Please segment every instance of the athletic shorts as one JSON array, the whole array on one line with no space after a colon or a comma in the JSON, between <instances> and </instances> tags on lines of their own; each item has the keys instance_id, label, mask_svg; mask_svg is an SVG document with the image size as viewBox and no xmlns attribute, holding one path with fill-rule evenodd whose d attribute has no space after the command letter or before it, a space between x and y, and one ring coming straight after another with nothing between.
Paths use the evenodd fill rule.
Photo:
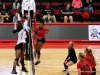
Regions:
<instances>
[{"instance_id":1,"label":"athletic shorts","mask_svg":"<svg viewBox=\"0 0 100 75\"><path fill-rule=\"evenodd\" d=\"M68 61L72 61L74 64L77 63L77 59L69 59L66 61L70 62Z\"/></svg>"},{"instance_id":2,"label":"athletic shorts","mask_svg":"<svg viewBox=\"0 0 100 75\"><path fill-rule=\"evenodd\" d=\"M96 75L96 69L94 68L93 67L91 75Z\"/></svg>"},{"instance_id":3,"label":"athletic shorts","mask_svg":"<svg viewBox=\"0 0 100 75\"><path fill-rule=\"evenodd\" d=\"M40 42L45 43L45 38L41 38L43 39L37 39L37 42Z\"/></svg>"},{"instance_id":4,"label":"athletic shorts","mask_svg":"<svg viewBox=\"0 0 100 75\"><path fill-rule=\"evenodd\" d=\"M20 44L18 44L15 46L15 50L20 50L18 49L23 50L23 46L20 42Z\"/></svg>"}]
</instances>

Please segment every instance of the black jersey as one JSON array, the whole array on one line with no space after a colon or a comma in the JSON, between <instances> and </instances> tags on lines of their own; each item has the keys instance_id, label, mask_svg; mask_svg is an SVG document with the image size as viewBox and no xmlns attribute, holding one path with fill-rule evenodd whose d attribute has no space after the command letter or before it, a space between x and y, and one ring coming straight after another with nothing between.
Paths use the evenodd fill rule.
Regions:
<instances>
[{"instance_id":1,"label":"black jersey","mask_svg":"<svg viewBox=\"0 0 100 75\"><path fill-rule=\"evenodd\" d=\"M69 49L68 50L68 55L66 59L69 60L73 61L73 63L76 63L77 62L77 58L76 53L74 49L75 48L71 48Z\"/></svg>"}]
</instances>

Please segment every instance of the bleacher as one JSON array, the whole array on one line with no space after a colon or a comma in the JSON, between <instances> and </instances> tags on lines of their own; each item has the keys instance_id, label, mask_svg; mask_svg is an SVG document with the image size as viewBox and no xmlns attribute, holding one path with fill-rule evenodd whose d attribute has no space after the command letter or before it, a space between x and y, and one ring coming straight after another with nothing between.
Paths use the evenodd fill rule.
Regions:
<instances>
[{"instance_id":1,"label":"bleacher","mask_svg":"<svg viewBox=\"0 0 100 75\"><path fill-rule=\"evenodd\" d=\"M72 2L72 0L35 0L36 4L36 12L37 16L36 14L37 21L40 21L42 16L41 12L43 7L46 6L47 3L49 2L51 6L52 8L53 6L54 13L58 22L63 22L63 18L61 12L61 11L64 7L65 6L69 3L71 4ZM100 21L100 0L93 0L93 5L94 13L93 20L96 21ZM6 4L7 8L10 9L12 15L14 15L14 13L18 10L12 10L12 3L15 1L13 0L1 0L2 3ZM80 21L81 20L81 16L80 11L74 11L74 21ZM89 10L88 12L90 15L91 17L91 13ZM20 4L22 1L23 0L19 0ZM81 1L84 2L84 0ZM90 18L89 22L91 20Z\"/></svg>"}]
</instances>

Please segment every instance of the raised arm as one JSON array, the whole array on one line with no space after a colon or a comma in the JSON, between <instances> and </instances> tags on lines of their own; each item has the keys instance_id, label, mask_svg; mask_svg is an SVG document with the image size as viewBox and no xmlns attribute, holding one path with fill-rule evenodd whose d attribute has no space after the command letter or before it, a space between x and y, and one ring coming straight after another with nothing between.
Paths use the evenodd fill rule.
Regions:
<instances>
[{"instance_id":1,"label":"raised arm","mask_svg":"<svg viewBox=\"0 0 100 75\"><path fill-rule=\"evenodd\" d=\"M45 32L48 34L51 33L51 30L49 30Z\"/></svg>"},{"instance_id":2,"label":"raised arm","mask_svg":"<svg viewBox=\"0 0 100 75\"><path fill-rule=\"evenodd\" d=\"M33 11L34 9L34 14L36 14L36 5L34 0L33 3L33 9L34 7Z\"/></svg>"},{"instance_id":3,"label":"raised arm","mask_svg":"<svg viewBox=\"0 0 100 75\"><path fill-rule=\"evenodd\" d=\"M22 15L24 15L24 0L22 2Z\"/></svg>"}]
</instances>

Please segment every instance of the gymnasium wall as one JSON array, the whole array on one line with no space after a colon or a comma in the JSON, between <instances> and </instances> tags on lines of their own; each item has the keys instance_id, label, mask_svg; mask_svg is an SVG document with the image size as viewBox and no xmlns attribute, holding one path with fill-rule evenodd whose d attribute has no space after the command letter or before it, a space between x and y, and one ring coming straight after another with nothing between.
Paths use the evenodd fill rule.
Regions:
<instances>
[{"instance_id":1,"label":"gymnasium wall","mask_svg":"<svg viewBox=\"0 0 100 75\"><path fill-rule=\"evenodd\" d=\"M87 34L88 31L87 26L67 26L63 25L65 26L61 25L59 26L55 25L57 26L54 25L50 26L49 24L48 26L44 26L47 28L51 30L52 32L50 34L46 34L46 38L49 39L88 39L88 32ZM13 26L0 26L0 39L17 39L17 34L13 34L12 32L14 28Z\"/></svg>"},{"instance_id":2,"label":"gymnasium wall","mask_svg":"<svg viewBox=\"0 0 100 75\"><path fill-rule=\"evenodd\" d=\"M51 24L44 24L46 25L44 26L52 31L50 34L46 34L46 36L47 42L49 40L53 41L51 40L55 41L54 40L58 41L63 40L89 40L88 26L91 25L100 25L100 24L96 24L90 23L92 24L86 23L87 24L83 23L74 23L72 24L68 23L70 24L60 23L55 23L57 24L53 23ZM3 40L17 40L17 34L18 33L14 34L12 32L14 28L14 26L11 22L11 24L6 24L8 23L4 24L2 24L4 23L0 24L0 41ZM36 24L38 27L39 24L40 23Z\"/></svg>"}]
</instances>

